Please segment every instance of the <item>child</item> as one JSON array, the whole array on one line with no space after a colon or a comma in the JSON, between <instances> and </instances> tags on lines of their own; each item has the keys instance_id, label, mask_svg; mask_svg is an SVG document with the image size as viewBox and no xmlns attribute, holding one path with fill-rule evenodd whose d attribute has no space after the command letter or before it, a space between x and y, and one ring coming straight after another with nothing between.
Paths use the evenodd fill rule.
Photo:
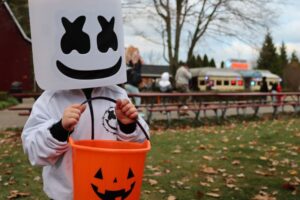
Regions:
<instances>
[{"instance_id":1,"label":"child","mask_svg":"<svg viewBox=\"0 0 300 200\"><path fill-rule=\"evenodd\" d=\"M121 0L107 1L90 0L86 1L76 0L45 0L39 1L29 0L30 18L30 24L32 36L32 45L35 77L40 87L46 91L36 100L28 120L25 125L22 135L23 148L27 154L32 165L43 166L43 176L44 190L49 198L57 200L73 200L73 188L72 155L71 148L67 141L69 136L76 140L92 139L99 140L113 140L143 142L146 137L139 126L137 126L138 115L135 107L129 100L125 90L115 85L126 82L126 70L123 37L121 7ZM143 119L138 119L143 129L148 130L148 126ZM101 99L91 99L95 97L103 97L117 100L117 103Z\"/></svg>"},{"instance_id":2,"label":"child","mask_svg":"<svg viewBox=\"0 0 300 200\"><path fill-rule=\"evenodd\" d=\"M141 142L145 140L145 136L136 124L138 114L136 108L129 100L125 91L121 88L117 86L110 86L92 89L54 91L46 91L38 98L33 107L31 115L25 125L22 135L22 139L24 150L28 155L32 165L38 165L43 166L43 172L44 190L49 198L57 200L68 200L73 198L72 167L72 159L71 148L67 141L69 135L76 140L90 139L94 137L95 139L108 140L134 141ZM113 99L118 99L116 104L103 100L94 100L89 102L88 105L81 105L85 100L98 96L109 97ZM148 127L143 119L138 119L147 131Z\"/></svg>"}]
</instances>

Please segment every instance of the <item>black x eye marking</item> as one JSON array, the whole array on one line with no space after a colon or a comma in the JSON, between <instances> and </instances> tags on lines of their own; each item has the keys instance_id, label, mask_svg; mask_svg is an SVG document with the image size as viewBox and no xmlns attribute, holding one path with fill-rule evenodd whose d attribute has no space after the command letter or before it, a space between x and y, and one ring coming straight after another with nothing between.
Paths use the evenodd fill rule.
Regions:
<instances>
[{"instance_id":1,"label":"black x eye marking","mask_svg":"<svg viewBox=\"0 0 300 200\"><path fill-rule=\"evenodd\" d=\"M64 34L61 40L61 48L64 53L67 54L71 53L71 51L76 50L81 54L84 54L89 52L90 48L90 40L88 34L82 31L86 18L85 16L79 16L74 22L70 22L67 18L63 17L62 19L62 23L64 27L66 32Z\"/></svg>"},{"instance_id":2,"label":"black x eye marking","mask_svg":"<svg viewBox=\"0 0 300 200\"><path fill-rule=\"evenodd\" d=\"M102 31L98 34L97 39L97 43L99 51L103 53L107 52L109 48L111 48L115 51L117 50L118 46L118 42L117 37L113 29L114 29L115 18L113 16L109 23L103 16L98 16L98 20L102 28Z\"/></svg>"}]
</instances>

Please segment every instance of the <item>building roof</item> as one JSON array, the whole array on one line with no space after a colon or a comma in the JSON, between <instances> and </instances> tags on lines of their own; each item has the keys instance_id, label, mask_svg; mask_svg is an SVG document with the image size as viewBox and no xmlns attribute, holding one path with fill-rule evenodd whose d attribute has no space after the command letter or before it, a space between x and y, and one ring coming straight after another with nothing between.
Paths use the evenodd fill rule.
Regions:
<instances>
[{"instance_id":1,"label":"building roof","mask_svg":"<svg viewBox=\"0 0 300 200\"><path fill-rule=\"evenodd\" d=\"M280 77L278 75L274 74L267 70L257 70L260 74L261 72L261 76L264 77L269 78L273 78L280 79Z\"/></svg>"},{"instance_id":2,"label":"building roof","mask_svg":"<svg viewBox=\"0 0 300 200\"><path fill-rule=\"evenodd\" d=\"M240 73L242 77L247 78L261 78L262 76L262 75L259 71L255 70L236 70L237 73L238 71L239 75Z\"/></svg>"},{"instance_id":3,"label":"building roof","mask_svg":"<svg viewBox=\"0 0 300 200\"><path fill-rule=\"evenodd\" d=\"M145 77L151 77L156 78L160 77L163 72L169 72L169 66L165 65L142 65L142 69L141 67L142 72L142 76Z\"/></svg>"},{"instance_id":4,"label":"building roof","mask_svg":"<svg viewBox=\"0 0 300 200\"><path fill-rule=\"evenodd\" d=\"M190 70L192 74L193 77L198 76L209 76L232 77L241 77L241 75L235 71L234 70L221 68L222 69L211 67L204 67L202 68L191 68Z\"/></svg>"},{"instance_id":5,"label":"building roof","mask_svg":"<svg viewBox=\"0 0 300 200\"><path fill-rule=\"evenodd\" d=\"M20 32L22 36L27 42L31 43L31 39L27 36L25 32L17 19L10 7L6 1L4 1L2 2L4 6L13 20L15 24Z\"/></svg>"}]
</instances>

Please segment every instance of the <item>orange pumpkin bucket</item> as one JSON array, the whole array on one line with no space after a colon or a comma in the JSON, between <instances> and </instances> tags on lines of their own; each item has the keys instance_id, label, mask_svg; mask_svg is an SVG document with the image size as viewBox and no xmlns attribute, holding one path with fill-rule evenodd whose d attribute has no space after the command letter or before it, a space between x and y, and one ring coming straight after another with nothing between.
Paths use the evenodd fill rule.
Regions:
<instances>
[{"instance_id":1,"label":"orange pumpkin bucket","mask_svg":"<svg viewBox=\"0 0 300 200\"><path fill-rule=\"evenodd\" d=\"M147 140L143 143L113 141L97 140L86 140L74 141L69 137L69 141L72 147L73 165L74 198L74 200L80 200L84 199L95 200L113 200L115 199L138 200L140 196L140 192L142 184L142 180L146 155L151 147L149 140Z\"/></svg>"},{"instance_id":2,"label":"orange pumpkin bucket","mask_svg":"<svg viewBox=\"0 0 300 200\"><path fill-rule=\"evenodd\" d=\"M73 166L73 190L74 200L81 200L85 199L92 200L115 200L119 199L128 200L138 200L140 196L145 161L147 152L152 148L148 138L142 143L105 140L81 140L75 141L69 136L69 142L72 148ZM140 127L141 125L137 122Z\"/></svg>"}]
</instances>

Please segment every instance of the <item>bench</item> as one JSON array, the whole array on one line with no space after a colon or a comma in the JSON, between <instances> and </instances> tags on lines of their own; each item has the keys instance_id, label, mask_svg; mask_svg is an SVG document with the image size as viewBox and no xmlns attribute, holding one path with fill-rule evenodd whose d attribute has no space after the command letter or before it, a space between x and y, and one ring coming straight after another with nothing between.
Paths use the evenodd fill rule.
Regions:
<instances>
[{"instance_id":1,"label":"bench","mask_svg":"<svg viewBox=\"0 0 300 200\"><path fill-rule=\"evenodd\" d=\"M42 94L38 92L30 92L28 93L11 93L10 95L14 97L21 103L22 103L23 99L26 98L34 98L35 100Z\"/></svg>"},{"instance_id":2,"label":"bench","mask_svg":"<svg viewBox=\"0 0 300 200\"><path fill-rule=\"evenodd\" d=\"M206 111L210 110L215 112L217 119L224 119L228 110L231 109L236 109L238 115L240 115L240 109L242 109L245 116L246 112L246 109L250 108L253 109L253 116L257 117L261 108L266 107L272 107L273 109L272 114L274 118L278 115L279 109L281 106L283 111L285 106L291 106L294 108L294 112L298 112L300 107L300 93L294 94L296 93L286 94L277 94L282 97L280 102L273 102L271 96L277 96L267 93L264 94L260 93L247 93L245 94L241 93L209 94L208 97L210 98L205 98L206 94L201 93L195 94L196 93L176 94L166 94L162 93L160 99L171 99L170 101L166 101L167 103L160 101L160 103L154 102L148 99L149 104L142 104L139 108L146 108L147 116L147 122L150 124L152 117L154 113L164 113L167 119L167 124L169 128L171 121L171 112L177 112L178 119L181 117L180 112L180 107L182 103L174 101L177 97L182 97L183 95L192 96L193 102L189 103L188 108L184 111L191 111L195 113L195 120L200 120L199 117L202 111L206 117ZM141 97L143 98L147 98L151 97L151 94L142 94ZM153 94L153 98L157 99L157 94ZM265 96L269 96L267 102ZM285 100L286 97L290 97L289 100Z\"/></svg>"},{"instance_id":3,"label":"bench","mask_svg":"<svg viewBox=\"0 0 300 200\"><path fill-rule=\"evenodd\" d=\"M19 107L16 106L8 108L8 110L15 111L22 111L24 112L19 112L18 115L21 116L29 116L31 112L32 108L33 107Z\"/></svg>"},{"instance_id":4,"label":"bench","mask_svg":"<svg viewBox=\"0 0 300 200\"><path fill-rule=\"evenodd\" d=\"M30 114L30 112L21 112L17 114L20 116L29 116Z\"/></svg>"}]
</instances>

